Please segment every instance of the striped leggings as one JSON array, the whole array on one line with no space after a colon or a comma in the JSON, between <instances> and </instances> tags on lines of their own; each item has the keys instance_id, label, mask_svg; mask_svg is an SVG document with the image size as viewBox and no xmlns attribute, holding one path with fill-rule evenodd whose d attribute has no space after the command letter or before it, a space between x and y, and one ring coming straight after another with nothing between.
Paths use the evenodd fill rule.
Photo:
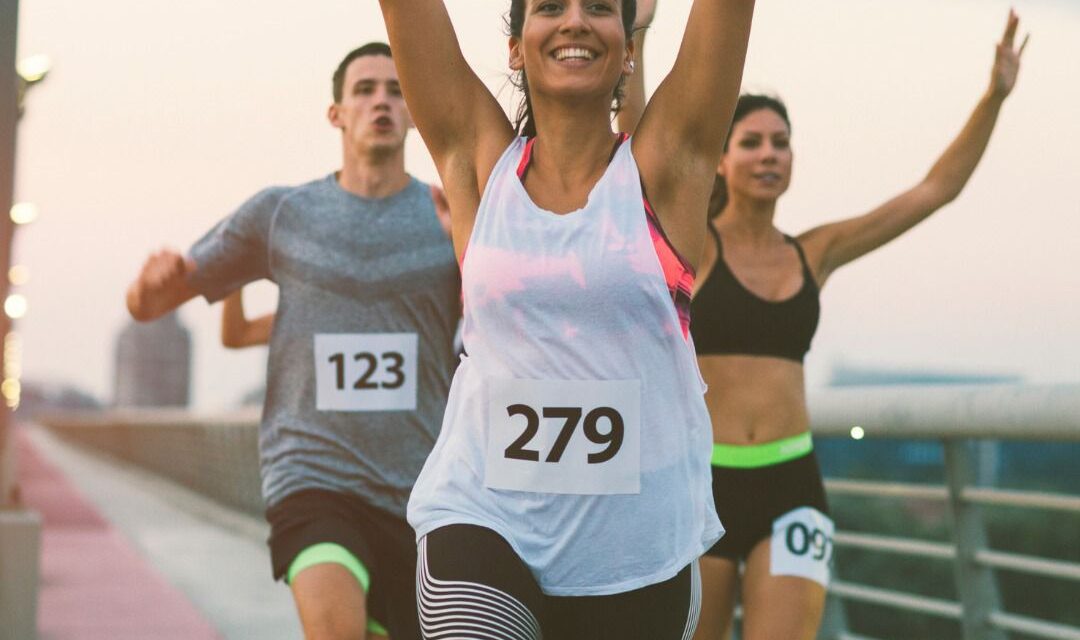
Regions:
<instances>
[{"instance_id":1,"label":"striped leggings","mask_svg":"<svg viewBox=\"0 0 1080 640\"><path fill-rule=\"evenodd\" d=\"M700 578L696 561L667 581L629 592L605 596L561 597L543 595L528 569L504 539L489 529L468 525L452 525L432 531L420 541L417 574L417 595L420 624L425 640L625 640L691 640L700 608Z\"/></svg>"}]
</instances>

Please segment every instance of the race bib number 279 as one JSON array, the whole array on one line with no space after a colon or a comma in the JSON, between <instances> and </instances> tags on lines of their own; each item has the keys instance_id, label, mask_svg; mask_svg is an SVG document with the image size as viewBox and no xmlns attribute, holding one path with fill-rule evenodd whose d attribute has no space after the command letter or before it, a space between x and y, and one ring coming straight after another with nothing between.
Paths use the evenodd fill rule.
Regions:
<instances>
[{"instance_id":1,"label":"race bib number 279","mask_svg":"<svg viewBox=\"0 0 1080 640\"><path fill-rule=\"evenodd\" d=\"M640 381L578 381L498 379L488 382L488 434L484 483L491 488L547 493L591 495L640 493L641 458L640 441Z\"/></svg>"},{"instance_id":2,"label":"race bib number 279","mask_svg":"<svg viewBox=\"0 0 1080 640\"><path fill-rule=\"evenodd\" d=\"M388 333L384 334L318 334L314 336L314 363L316 375L316 409L320 411L413 411L416 407L417 335L412 333Z\"/></svg>"}]
</instances>

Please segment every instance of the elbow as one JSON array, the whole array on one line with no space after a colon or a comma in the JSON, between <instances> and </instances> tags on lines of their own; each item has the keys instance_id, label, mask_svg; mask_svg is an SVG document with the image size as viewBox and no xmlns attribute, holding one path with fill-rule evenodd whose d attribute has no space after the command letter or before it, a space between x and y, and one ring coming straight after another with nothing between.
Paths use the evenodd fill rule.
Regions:
<instances>
[{"instance_id":1,"label":"elbow","mask_svg":"<svg viewBox=\"0 0 1080 640\"><path fill-rule=\"evenodd\" d=\"M966 185L967 180L953 179L955 180L939 180L929 179L922 184L923 198L931 210L936 210L950 203L959 197Z\"/></svg>"},{"instance_id":2,"label":"elbow","mask_svg":"<svg viewBox=\"0 0 1080 640\"><path fill-rule=\"evenodd\" d=\"M246 346L242 337L235 333L227 331L222 331L221 336L221 342L223 346L228 349L240 349Z\"/></svg>"},{"instance_id":3,"label":"elbow","mask_svg":"<svg viewBox=\"0 0 1080 640\"><path fill-rule=\"evenodd\" d=\"M966 182L965 182L941 189L938 194L938 207L945 206L958 198L964 189Z\"/></svg>"}]
</instances>

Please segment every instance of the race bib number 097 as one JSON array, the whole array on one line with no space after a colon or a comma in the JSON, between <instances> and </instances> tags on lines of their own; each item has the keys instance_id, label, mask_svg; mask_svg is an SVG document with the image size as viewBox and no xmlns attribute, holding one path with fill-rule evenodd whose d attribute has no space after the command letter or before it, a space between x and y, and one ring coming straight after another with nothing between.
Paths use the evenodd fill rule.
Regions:
<instances>
[{"instance_id":1,"label":"race bib number 097","mask_svg":"<svg viewBox=\"0 0 1080 640\"><path fill-rule=\"evenodd\" d=\"M489 383L488 422L489 430L486 454L485 487L545 493L595 495L640 493L640 383L636 381L567 381L499 379Z\"/></svg>"},{"instance_id":2,"label":"race bib number 097","mask_svg":"<svg viewBox=\"0 0 1080 640\"><path fill-rule=\"evenodd\" d=\"M833 548L834 524L830 518L821 512L811 507L800 507L785 514L774 521L771 542L771 575L783 575L807 578L827 587L830 579L830 570Z\"/></svg>"},{"instance_id":3,"label":"race bib number 097","mask_svg":"<svg viewBox=\"0 0 1080 640\"><path fill-rule=\"evenodd\" d=\"M412 333L388 334L318 334L314 336L314 353L316 377L316 409L320 411L410 411L416 408L417 335Z\"/></svg>"}]
</instances>

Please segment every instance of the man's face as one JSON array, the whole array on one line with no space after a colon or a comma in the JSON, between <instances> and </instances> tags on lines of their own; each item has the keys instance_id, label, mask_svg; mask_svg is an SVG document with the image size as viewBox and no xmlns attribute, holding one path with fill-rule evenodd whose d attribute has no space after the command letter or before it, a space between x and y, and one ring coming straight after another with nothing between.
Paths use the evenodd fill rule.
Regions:
<instances>
[{"instance_id":1,"label":"man's face","mask_svg":"<svg viewBox=\"0 0 1080 640\"><path fill-rule=\"evenodd\" d=\"M331 105L328 116L332 125L342 130L345 141L362 153L372 154L393 153L402 148L407 131L413 126L401 92L396 69L391 58L380 55L367 55L355 59L347 66L344 78L341 101Z\"/></svg>"}]
</instances>

